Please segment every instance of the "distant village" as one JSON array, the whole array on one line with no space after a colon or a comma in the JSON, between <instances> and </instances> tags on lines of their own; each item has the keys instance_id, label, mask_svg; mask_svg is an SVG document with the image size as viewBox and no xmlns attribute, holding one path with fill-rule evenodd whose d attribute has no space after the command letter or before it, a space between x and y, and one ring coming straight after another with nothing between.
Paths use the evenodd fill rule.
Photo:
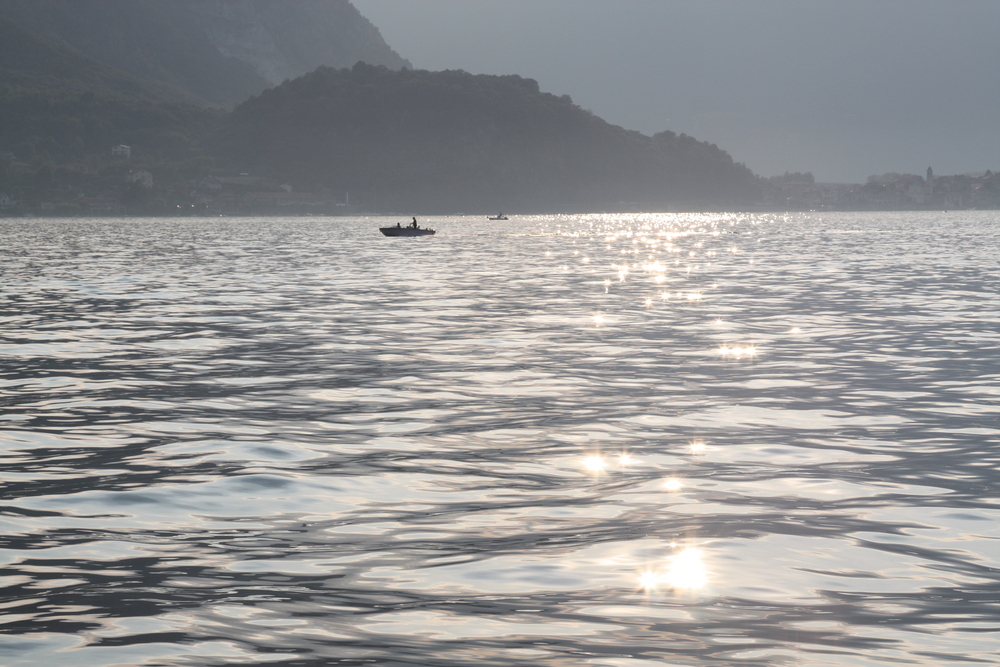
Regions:
<instances>
[{"instance_id":1,"label":"distant village","mask_svg":"<svg viewBox=\"0 0 1000 667\"><path fill-rule=\"evenodd\" d=\"M376 212L372 202L351 202L351 194L317 186L307 187L247 173L208 176L194 180L175 179L163 185L151 169L132 164L132 148L123 144L110 147L108 162L100 166L77 164L34 170L11 152L0 152L0 168L7 177L0 184L0 217L40 216L93 217L143 216L346 215ZM1000 209L1000 174L991 172L937 176L929 166L924 175L892 173L869 177L864 184L816 182L811 173L789 173L762 180L761 201L749 204L748 208L765 211L916 210ZM109 163L118 181L108 180ZM100 171L104 179L87 178Z\"/></svg>"},{"instance_id":2,"label":"distant village","mask_svg":"<svg viewBox=\"0 0 1000 667\"><path fill-rule=\"evenodd\" d=\"M942 210L965 209L1000 209L1000 173L995 174L989 170L983 173L943 176L936 176L929 166L925 175L890 173L869 177L865 184L816 183L811 173L789 174L770 178L764 192L762 206L768 210Z\"/></svg>"}]
</instances>

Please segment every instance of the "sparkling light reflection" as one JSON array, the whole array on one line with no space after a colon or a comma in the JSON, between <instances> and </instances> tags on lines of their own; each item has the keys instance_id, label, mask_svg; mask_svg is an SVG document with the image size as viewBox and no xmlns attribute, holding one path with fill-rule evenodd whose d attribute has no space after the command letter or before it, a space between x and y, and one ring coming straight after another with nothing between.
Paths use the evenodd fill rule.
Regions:
<instances>
[{"instance_id":1,"label":"sparkling light reflection","mask_svg":"<svg viewBox=\"0 0 1000 667\"><path fill-rule=\"evenodd\" d=\"M751 345L742 347L736 346L731 347L726 345L724 345L719 348L719 353L725 356L731 356L736 357L749 356L751 357L756 356L757 352L755 346Z\"/></svg>"},{"instance_id":2,"label":"sparkling light reflection","mask_svg":"<svg viewBox=\"0 0 1000 667\"><path fill-rule=\"evenodd\" d=\"M702 552L695 548L687 548L672 558L667 575L664 578L667 584L675 588L684 589L693 589L703 587L707 581L707 572L702 559Z\"/></svg>"},{"instance_id":3,"label":"sparkling light reflection","mask_svg":"<svg viewBox=\"0 0 1000 667\"><path fill-rule=\"evenodd\" d=\"M714 271L723 270L727 262L747 264L737 254L752 263L752 258L733 243L734 237L719 236L733 233L739 221L735 219L717 221L679 217L672 219L684 227L664 230L644 219L626 221L606 216L592 223L590 231L594 241L588 246L587 234L573 235L562 231L562 236L578 236L580 245L571 253L583 261L602 265L604 275L593 276L606 288L590 311L595 327L605 327L607 318L614 318L615 330L601 332L604 338L611 338L612 334L628 332L639 302L649 311L643 323L659 323L655 315L666 318L694 317L707 292L712 299L709 305L722 298ZM672 556L645 569L633 572L642 590L690 590L705 586L709 578L702 551L670 542ZM609 475L626 476L634 472L625 468L640 463L622 449L604 456L597 453L584 453L580 458L583 473L604 479ZM744 342L720 344L718 340L708 343L707 349L720 345L716 351L726 360L751 360L759 354L755 346ZM663 493L681 493L687 488L688 480L662 473L656 487ZM715 334L734 328L739 318L712 316L700 320L703 324L716 325ZM690 440L680 445L681 453L695 456L708 452L709 448L703 440ZM653 310L655 300L666 306L672 298L676 307L687 304L688 308ZM577 264L574 269L585 271L590 269ZM615 294L609 293L613 282L617 288ZM639 276L645 280L628 280ZM796 326L791 333L800 333Z\"/></svg>"},{"instance_id":4,"label":"sparkling light reflection","mask_svg":"<svg viewBox=\"0 0 1000 667\"><path fill-rule=\"evenodd\" d=\"M691 590L704 587L708 580L708 572L703 561L703 553L697 548L689 547L670 558L666 573L659 573L652 570L647 570L641 573L638 578L639 586L650 592L662 584L674 589ZM670 546L675 548L676 544L671 542Z\"/></svg>"},{"instance_id":5,"label":"sparkling light reflection","mask_svg":"<svg viewBox=\"0 0 1000 667\"><path fill-rule=\"evenodd\" d=\"M646 571L641 574L639 578L639 585L647 591L653 590L656 586L659 580L659 576L654 572L650 571Z\"/></svg>"}]
</instances>

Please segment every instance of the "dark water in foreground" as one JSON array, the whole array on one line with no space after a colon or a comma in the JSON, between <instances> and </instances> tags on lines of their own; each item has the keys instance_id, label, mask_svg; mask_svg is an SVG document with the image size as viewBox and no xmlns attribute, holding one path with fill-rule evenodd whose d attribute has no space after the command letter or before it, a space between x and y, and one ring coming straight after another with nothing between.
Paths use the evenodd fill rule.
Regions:
<instances>
[{"instance_id":1,"label":"dark water in foreground","mask_svg":"<svg viewBox=\"0 0 1000 667\"><path fill-rule=\"evenodd\" d=\"M513 219L501 227L478 218L426 219L439 233L433 238L383 239L373 219L0 221L0 583L0 662L4 665L371 665L651 667L655 665L997 665L1000 634L1000 217L996 212L908 214L578 216Z\"/></svg>"}]
</instances>

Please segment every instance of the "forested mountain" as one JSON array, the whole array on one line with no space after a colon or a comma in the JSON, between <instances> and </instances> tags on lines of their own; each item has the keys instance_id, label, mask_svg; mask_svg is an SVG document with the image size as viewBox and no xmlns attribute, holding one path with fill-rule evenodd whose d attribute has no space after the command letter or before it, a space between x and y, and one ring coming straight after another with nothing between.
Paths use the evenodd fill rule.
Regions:
<instances>
[{"instance_id":1,"label":"forested mountain","mask_svg":"<svg viewBox=\"0 0 1000 667\"><path fill-rule=\"evenodd\" d=\"M376 29L346 0L104 0L0 0L0 16L52 43L66 47L172 94L178 100L230 105L285 79L297 77L322 65L346 67L360 60L397 68L409 65L387 46Z\"/></svg>"},{"instance_id":2,"label":"forested mountain","mask_svg":"<svg viewBox=\"0 0 1000 667\"><path fill-rule=\"evenodd\" d=\"M259 212L292 199L313 211L330 211L348 191L352 203L367 210L441 212L613 210L742 205L758 200L760 180L716 146L667 131L651 137L614 126L575 105L570 98L541 92L536 81L518 76L475 76L462 71L431 72L410 70L347 0L0 0L0 193L8 203L0 213L37 210L122 210L113 201L126 202L132 212L202 211ZM317 62L350 63L351 67L314 66ZM379 65L359 63L367 52ZM242 101L229 112L222 103ZM207 176L237 179L206 181Z\"/></svg>"},{"instance_id":3,"label":"forested mountain","mask_svg":"<svg viewBox=\"0 0 1000 667\"><path fill-rule=\"evenodd\" d=\"M717 204L747 202L759 195L756 176L714 145L669 132L650 137L614 126L575 105L569 97L540 93L537 82L517 76L472 75L465 72L396 71L359 63L351 69L322 68L269 90L239 106L223 122L212 151L231 164L260 173L354 193L354 199L389 210L491 210L500 207L522 210L585 210L615 208L657 208L701 202Z\"/></svg>"},{"instance_id":4,"label":"forested mountain","mask_svg":"<svg viewBox=\"0 0 1000 667\"><path fill-rule=\"evenodd\" d=\"M82 159L89 154L107 154L111 146L124 143L141 145L147 153L168 155L175 159L185 159L201 152L196 140L221 116L220 112L177 101L183 94L167 85L138 79L81 54L69 47L46 39L8 20L0 19L0 151L9 151L35 165L53 165Z\"/></svg>"},{"instance_id":5,"label":"forested mountain","mask_svg":"<svg viewBox=\"0 0 1000 667\"><path fill-rule=\"evenodd\" d=\"M0 92L39 93L45 92L63 95L90 92L94 94L112 95L137 100L163 100L183 97L183 91L139 79L84 55L72 48L46 38L6 18L0 18Z\"/></svg>"}]
</instances>

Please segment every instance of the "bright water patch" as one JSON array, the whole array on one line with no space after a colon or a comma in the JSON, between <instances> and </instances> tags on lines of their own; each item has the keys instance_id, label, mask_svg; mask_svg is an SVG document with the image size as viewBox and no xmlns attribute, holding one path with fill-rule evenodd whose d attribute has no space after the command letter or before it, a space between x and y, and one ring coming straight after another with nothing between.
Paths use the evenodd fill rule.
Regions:
<instances>
[{"instance_id":1,"label":"bright water patch","mask_svg":"<svg viewBox=\"0 0 1000 667\"><path fill-rule=\"evenodd\" d=\"M0 220L0 462L0 587L0 647L5 665L283 665L602 666L927 665L994 664L1000 623L1000 340L995 318L1000 309L1000 219L995 212L764 215L706 214L539 216L495 224L462 216L429 220L436 237L382 238L379 219Z\"/></svg>"}]
</instances>

